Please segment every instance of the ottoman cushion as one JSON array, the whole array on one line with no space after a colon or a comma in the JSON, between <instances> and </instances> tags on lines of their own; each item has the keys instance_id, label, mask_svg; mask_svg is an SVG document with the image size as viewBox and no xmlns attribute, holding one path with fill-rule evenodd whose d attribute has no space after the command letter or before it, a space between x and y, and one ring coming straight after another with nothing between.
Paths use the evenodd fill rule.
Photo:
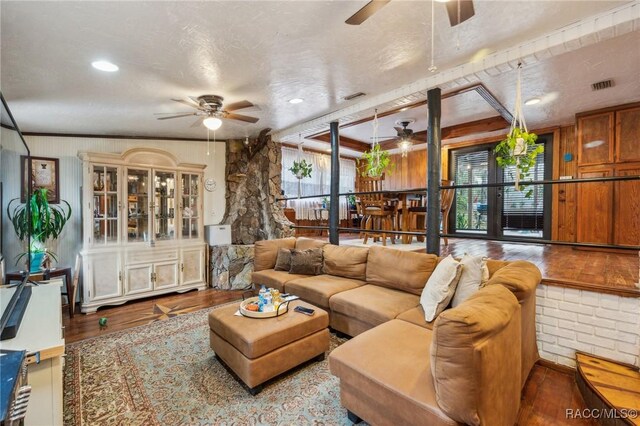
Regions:
<instances>
[{"instance_id":1,"label":"ottoman cushion","mask_svg":"<svg viewBox=\"0 0 640 426\"><path fill-rule=\"evenodd\" d=\"M289 312L276 318L262 319L257 319L233 315L239 308L239 304L230 305L212 310L209 314L209 325L211 330L234 347L249 359L255 359L288 344L327 328L329 323L328 314L323 310L298 300L289 303ZM294 307L299 305L316 310L313 316L304 315L293 311Z\"/></svg>"}]
</instances>

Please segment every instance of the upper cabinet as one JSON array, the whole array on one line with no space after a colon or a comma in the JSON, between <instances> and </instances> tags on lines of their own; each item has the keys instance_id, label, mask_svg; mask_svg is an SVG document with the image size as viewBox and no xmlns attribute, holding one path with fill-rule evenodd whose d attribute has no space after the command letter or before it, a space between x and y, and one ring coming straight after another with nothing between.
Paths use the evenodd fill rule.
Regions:
<instances>
[{"instance_id":1,"label":"upper cabinet","mask_svg":"<svg viewBox=\"0 0 640 426\"><path fill-rule=\"evenodd\" d=\"M640 162L640 106L621 110L616 112L616 157L618 162Z\"/></svg>"},{"instance_id":2,"label":"upper cabinet","mask_svg":"<svg viewBox=\"0 0 640 426\"><path fill-rule=\"evenodd\" d=\"M578 146L578 166L588 166L617 163L640 162L640 105L618 109L611 108L601 112L577 114Z\"/></svg>"}]
</instances>

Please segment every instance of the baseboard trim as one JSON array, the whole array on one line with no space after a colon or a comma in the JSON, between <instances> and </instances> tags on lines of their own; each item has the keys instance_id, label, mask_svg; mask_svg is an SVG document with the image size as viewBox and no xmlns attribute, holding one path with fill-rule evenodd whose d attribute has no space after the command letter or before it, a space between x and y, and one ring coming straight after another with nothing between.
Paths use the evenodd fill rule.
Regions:
<instances>
[{"instance_id":1,"label":"baseboard trim","mask_svg":"<svg viewBox=\"0 0 640 426\"><path fill-rule=\"evenodd\" d=\"M554 370L564 373L571 374L575 374L576 370L575 368L564 365L558 364L554 362L544 359L540 358L537 362L538 365Z\"/></svg>"}]
</instances>

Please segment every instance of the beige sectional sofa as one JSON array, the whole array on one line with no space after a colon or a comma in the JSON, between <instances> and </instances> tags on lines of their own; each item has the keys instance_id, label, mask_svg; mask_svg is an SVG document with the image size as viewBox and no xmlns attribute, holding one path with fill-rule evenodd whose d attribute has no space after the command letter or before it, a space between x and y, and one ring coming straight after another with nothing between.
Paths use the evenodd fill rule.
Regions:
<instances>
[{"instance_id":1,"label":"beige sectional sofa","mask_svg":"<svg viewBox=\"0 0 640 426\"><path fill-rule=\"evenodd\" d=\"M264 284L295 295L330 312L330 328L354 337L330 353L329 362L332 373L340 378L342 403L352 420L361 418L374 425L425 424L454 424L513 425L517 417L521 389L538 357L535 329L535 289L542 277L536 266L526 261L507 262L488 260L490 278L486 286L456 308L447 309L432 322L427 323L420 302L420 294L439 260L437 256L379 247L365 248L330 245L307 237L256 242L253 284ZM296 275L274 269L279 248L300 249L323 247L323 274L314 276Z\"/></svg>"}]
</instances>

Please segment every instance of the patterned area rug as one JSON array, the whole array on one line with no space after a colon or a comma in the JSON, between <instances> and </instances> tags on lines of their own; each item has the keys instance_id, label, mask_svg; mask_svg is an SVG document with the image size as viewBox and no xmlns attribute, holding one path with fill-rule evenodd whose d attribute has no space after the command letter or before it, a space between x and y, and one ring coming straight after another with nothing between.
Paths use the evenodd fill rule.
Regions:
<instances>
[{"instance_id":1,"label":"patterned area rug","mask_svg":"<svg viewBox=\"0 0 640 426\"><path fill-rule=\"evenodd\" d=\"M330 425L349 424L346 411L340 404L339 381L329 373L327 361L307 364L269 383L260 394L254 397L215 359L209 345L207 315L211 308L147 325L68 345L64 379L64 425L230 425ZM331 335L331 349L345 341Z\"/></svg>"}]
</instances>

